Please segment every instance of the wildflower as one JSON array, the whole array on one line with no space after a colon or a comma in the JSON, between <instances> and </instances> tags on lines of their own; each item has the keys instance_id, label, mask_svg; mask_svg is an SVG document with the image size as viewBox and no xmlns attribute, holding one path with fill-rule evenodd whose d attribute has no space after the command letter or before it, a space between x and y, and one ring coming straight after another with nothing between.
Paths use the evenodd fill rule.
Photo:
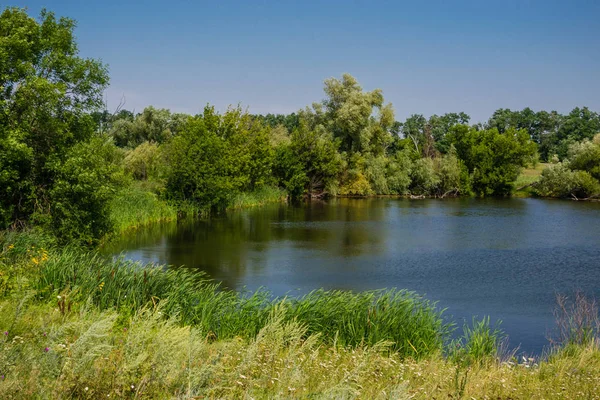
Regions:
<instances>
[{"instance_id":1,"label":"wildflower","mask_svg":"<svg viewBox=\"0 0 600 400\"><path fill-rule=\"evenodd\" d=\"M45 353L49 352L50 348L49 347L45 347L44 352L47 352Z\"/></svg>"},{"instance_id":2,"label":"wildflower","mask_svg":"<svg viewBox=\"0 0 600 400\"><path fill-rule=\"evenodd\" d=\"M135 387L134 385L131 385L131 386L132 391Z\"/></svg>"},{"instance_id":3,"label":"wildflower","mask_svg":"<svg viewBox=\"0 0 600 400\"><path fill-rule=\"evenodd\" d=\"M4 334L6 336L8 336L9 333L7 332L9 331L5 331Z\"/></svg>"},{"instance_id":4,"label":"wildflower","mask_svg":"<svg viewBox=\"0 0 600 400\"><path fill-rule=\"evenodd\" d=\"M15 247L13 246L15 245L11 244L9 245L8 246L8 250L11 250Z\"/></svg>"},{"instance_id":5,"label":"wildflower","mask_svg":"<svg viewBox=\"0 0 600 400\"><path fill-rule=\"evenodd\" d=\"M59 294L57 297L58 301L59 300L62 298Z\"/></svg>"},{"instance_id":6,"label":"wildflower","mask_svg":"<svg viewBox=\"0 0 600 400\"><path fill-rule=\"evenodd\" d=\"M34 264L38 265L39 263L38 259L35 257L34 257L31 259Z\"/></svg>"},{"instance_id":7,"label":"wildflower","mask_svg":"<svg viewBox=\"0 0 600 400\"><path fill-rule=\"evenodd\" d=\"M104 282L101 282L99 285L99 290L102 291L104 286Z\"/></svg>"},{"instance_id":8,"label":"wildflower","mask_svg":"<svg viewBox=\"0 0 600 400\"><path fill-rule=\"evenodd\" d=\"M85 387L84 390L87 391L89 390L88 387Z\"/></svg>"}]
</instances>

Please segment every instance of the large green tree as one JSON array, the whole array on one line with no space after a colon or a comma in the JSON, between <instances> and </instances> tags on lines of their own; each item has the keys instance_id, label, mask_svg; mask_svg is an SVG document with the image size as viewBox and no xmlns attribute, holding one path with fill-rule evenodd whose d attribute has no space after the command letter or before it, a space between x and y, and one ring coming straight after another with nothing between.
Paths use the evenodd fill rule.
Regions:
<instances>
[{"instance_id":1,"label":"large green tree","mask_svg":"<svg viewBox=\"0 0 600 400\"><path fill-rule=\"evenodd\" d=\"M60 179L60 171L71 170L74 174L87 173L87 168L71 168L69 158L78 157L83 153L73 150L79 143L87 142L94 134L94 122L89 112L98 109L102 102L101 95L109 81L106 67L99 61L80 57L74 35L75 22L67 18L57 18L53 13L43 10L37 20L29 16L23 8L6 8L0 15L0 219L3 226L17 222L25 223L34 215L47 215L54 210L53 203L59 195L56 186ZM92 190L96 187L103 186L107 177L96 174L98 182L86 184L86 190ZM87 221L80 226L85 230L89 225L100 221ZM103 215L92 217L97 219L107 217ZM86 196L85 189L79 195Z\"/></svg>"},{"instance_id":2,"label":"large green tree","mask_svg":"<svg viewBox=\"0 0 600 400\"><path fill-rule=\"evenodd\" d=\"M270 142L269 129L239 108L230 109L223 115L216 113L213 107L207 106L202 114L189 119L179 134L166 144L165 152L169 166L167 176L167 195L174 200L194 202L204 207L219 208L226 206L236 193L255 189L270 183L274 151Z\"/></svg>"},{"instance_id":3,"label":"large green tree","mask_svg":"<svg viewBox=\"0 0 600 400\"><path fill-rule=\"evenodd\" d=\"M473 191L479 196L498 195L509 195L515 182L521 169L536 159L536 144L532 142L526 130L507 129L504 133L499 133L498 129L481 130L463 125L456 125L448 135L450 143L455 146L457 154L469 171Z\"/></svg>"},{"instance_id":4,"label":"large green tree","mask_svg":"<svg viewBox=\"0 0 600 400\"><path fill-rule=\"evenodd\" d=\"M377 155L383 154L392 141L391 130L395 122L393 109L391 104L385 104L382 92L379 88L369 92L365 92L354 77L349 74L344 74L341 79L331 78L326 80L324 89L327 97L322 103L313 104L314 117L313 121L322 126L329 132L333 134L334 139L340 139L340 150L348 152L371 152Z\"/></svg>"},{"instance_id":5,"label":"large green tree","mask_svg":"<svg viewBox=\"0 0 600 400\"><path fill-rule=\"evenodd\" d=\"M305 121L301 120L297 129L292 132L290 143L278 145L274 171L281 185L286 188L292 197L297 198L305 194L311 196L327 194L335 184L342 165L341 155L337 151L337 147L330 134L321 129L310 129Z\"/></svg>"}]
</instances>

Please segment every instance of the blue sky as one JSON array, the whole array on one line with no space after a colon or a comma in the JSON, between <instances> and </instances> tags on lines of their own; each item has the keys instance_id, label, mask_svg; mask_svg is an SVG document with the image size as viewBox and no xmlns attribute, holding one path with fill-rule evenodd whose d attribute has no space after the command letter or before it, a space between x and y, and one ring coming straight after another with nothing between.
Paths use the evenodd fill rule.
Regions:
<instances>
[{"instance_id":1,"label":"blue sky","mask_svg":"<svg viewBox=\"0 0 600 400\"><path fill-rule=\"evenodd\" d=\"M226 1L146 1L142 2L105 0L96 2L33 0L10 2L15 6L26 7L35 15L43 7L78 20L77 35L82 55L101 59L110 66L111 85L106 94L109 108L115 108L123 94L126 99L125 108L140 111L147 105L169 108L175 111L197 113L208 102L223 111L230 104L240 104L255 113L288 113L323 99L323 80L347 72L355 76L366 90L381 88L387 101L392 102L399 120L415 113L426 114L465 111L476 121L484 121L498 108L570 111L573 107L586 105L600 112L600 5L598 1L477 0L451 1Z\"/></svg>"}]
</instances>

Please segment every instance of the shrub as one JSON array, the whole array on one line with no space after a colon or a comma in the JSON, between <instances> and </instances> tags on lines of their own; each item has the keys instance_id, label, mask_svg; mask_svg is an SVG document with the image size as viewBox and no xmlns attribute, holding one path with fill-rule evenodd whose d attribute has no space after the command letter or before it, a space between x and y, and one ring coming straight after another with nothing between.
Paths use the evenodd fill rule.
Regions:
<instances>
[{"instance_id":1,"label":"shrub","mask_svg":"<svg viewBox=\"0 0 600 400\"><path fill-rule=\"evenodd\" d=\"M390 194L407 194L411 183L411 174L412 162L406 151L398 151L394 157L389 160L386 172L387 182Z\"/></svg>"},{"instance_id":2,"label":"shrub","mask_svg":"<svg viewBox=\"0 0 600 400\"><path fill-rule=\"evenodd\" d=\"M91 245L113 228L110 216L109 202L115 194L120 183L124 182L122 171L118 167L120 154L110 140L100 137L96 137L88 142L75 145L68 154L65 162L54 165L56 179L53 186L49 192L50 201L49 224L52 230L62 242L73 240Z\"/></svg>"},{"instance_id":3,"label":"shrub","mask_svg":"<svg viewBox=\"0 0 600 400\"><path fill-rule=\"evenodd\" d=\"M388 194L389 192L388 182L386 176L386 168L388 161L386 157L369 155L365 158L364 167L364 175L368 180L372 191L376 194Z\"/></svg>"},{"instance_id":4,"label":"shrub","mask_svg":"<svg viewBox=\"0 0 600 400\"><path fill-rule=\"evenodd\" d=\"M569 167L573 170L579 170L589 172L591 176L600 181L600 145L588 140L584 140L583 142L575 143L570 146L568 152Z\"/></svg>"},{"instance_id":5,"label":"shrub","mask_svg":"<svg viewBox=\"0 0 600 400\"><path fill-rule=\"evenodd\" d=\"M590 197L596 194L600 193L600 185L587 171L572 171L569 167L569 162L561 162L551 165L543 170L539 181L535 186L535 193L541 196L565 198L569 197L582 198Z\"/></svg>"},{"instance_id":6,"label":"shrub","mask_svg":"<svg viewBox=\"0 0 600 400\"><path fill-rule=\"evenodd\" d=\"M435 169L434 160L430 158L421 158L414 162L411 172L411 193L422 195L431 195L436 193L441 180Z\"/></svg>"},{"instance_id":7,"label":"shrub","mask_svg":"<svg viewBox=\"0 0 600 400\"><path fill-rule=\"evenodd\" d=\"M128 151L123 161L125 171L137 180L157 180L164 175L164 170L166 167L163 156L158 144L149 142L144 142L132 150Z\"/></svg>"}]
</instances>

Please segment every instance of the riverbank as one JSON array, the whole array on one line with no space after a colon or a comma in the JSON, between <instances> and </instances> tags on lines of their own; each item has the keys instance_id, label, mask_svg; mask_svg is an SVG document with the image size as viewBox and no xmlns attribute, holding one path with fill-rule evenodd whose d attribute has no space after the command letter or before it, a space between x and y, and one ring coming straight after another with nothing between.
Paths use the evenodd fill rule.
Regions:
<instances>
[{"instance_id":1,"label":"riverbank","mask_svg":"<svg viewBox=\"0 0 600 400\"><path fill-rule=\"evenodd\" d=\"M120 235L128 231L133 230L156 223L173 221L182 216L189 215L199 216L205 218L209 216L209 211L190 203L172 203L161 198L155 193L161 189L156 187L152 183L136 181L122 191L118 192L109 205L110 211L110 218L114 227L113 232L103 239L105 241L116 235ZM227 209L240 209L260 206L272 203L287 201L287 194L284 190L273 187L264 187L251 192L243 192L236 195L231 201Z\"/></svg>"},{"instance_id":2,"label":"riverbank","mask_svg":"<svg viewBox=\"0 0 600 400\"><path fill-rule=\"evenodd\" d=\"M466 328L459 340L449 339L453 326L444 319L440 308L415 294L401 291L351 293L319 291L298 299L271 300L267 292L244 294L221 290L218 285L183 270L174 270L110 260L73 248L56 248L51 239L31 231L18 234L4 232L0 240L0 350L0 397L5 398L195 397L260 398L272 397L303 398L312 396L335 398L470 398L494 397L509 398L594 398L600 390L600 352L597 339L597 325L578 326L592 335L562 337L564 345L542 359L516 359L502 345L503 334L484 320Z\"/></svg>"}]
</instances>

